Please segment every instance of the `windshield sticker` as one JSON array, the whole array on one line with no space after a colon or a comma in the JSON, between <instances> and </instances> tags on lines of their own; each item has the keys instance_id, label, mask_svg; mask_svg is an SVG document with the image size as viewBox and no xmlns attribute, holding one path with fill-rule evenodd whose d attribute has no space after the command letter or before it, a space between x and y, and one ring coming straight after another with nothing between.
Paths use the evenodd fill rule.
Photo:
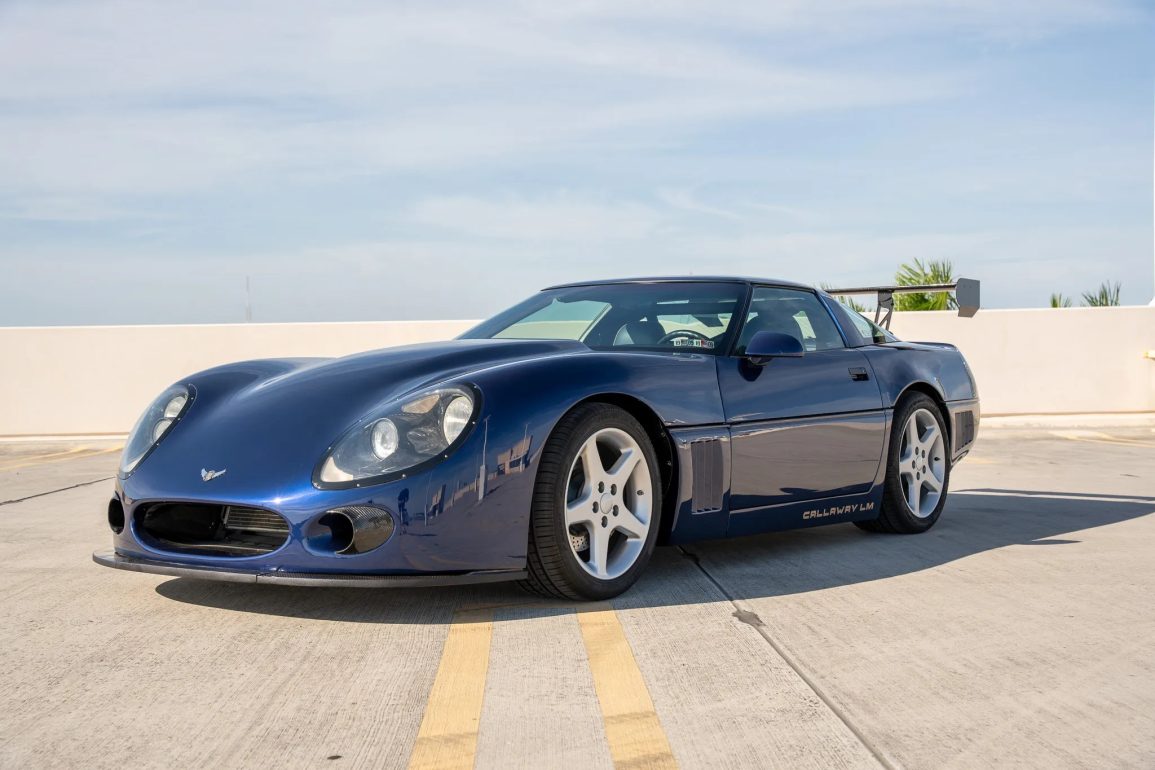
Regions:
<instances>
[{"instance_id":1,"label":"windshield sticker","mask_svg":"<svg viewBox=\"0 0 1155 770\"><path fill-rule=\"evenodd\" d=\"M690 347L708 349L713 349L715 345L714 341L694 338L679 337L672 340L673 345L679 347Z\"/></svg>"}]
</instances>

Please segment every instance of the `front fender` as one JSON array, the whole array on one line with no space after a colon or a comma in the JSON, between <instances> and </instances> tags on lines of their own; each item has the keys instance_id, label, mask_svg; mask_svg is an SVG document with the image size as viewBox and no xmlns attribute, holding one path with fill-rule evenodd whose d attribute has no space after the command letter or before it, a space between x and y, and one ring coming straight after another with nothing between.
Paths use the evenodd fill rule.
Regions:
<instances>
[{"instance_id":1,"label":"front fender","mask_svg":"<svg viewBox=\"0 0 1155 770\"><path fill-rule=\"evenodd\" d=\"M491 569L518 568L524 566L534 483L543 448L558 421L578 403L600 395L627 395L645 404L669 427L718 424L724 421L714 358L702 354L591 353L578 356L564 355L498 365L474 372L466 379L481 389L483 405L477 430L459 452L430 472L430 503L418 526L437 538L438 547L455 560L463 560L466 553L480 549L500 558L484 567Z\"/></svg>"}]
</instances>

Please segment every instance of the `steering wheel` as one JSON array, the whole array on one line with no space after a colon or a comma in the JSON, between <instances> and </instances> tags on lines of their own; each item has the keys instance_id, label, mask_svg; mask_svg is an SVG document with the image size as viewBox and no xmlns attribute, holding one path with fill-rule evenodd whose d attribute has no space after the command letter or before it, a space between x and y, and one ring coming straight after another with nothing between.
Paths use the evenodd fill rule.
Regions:
<instances>
[{"instance_id":1,"label":"steering wheel","mask_svg":"<svg viewBox=\"0 0 1155 770\"><path fill-rule=\"evenodd\" d=\"M659 345L665 344L679 338L696 339L709 344L699 347L712 347L713 341L711 338L701 333L692 330L684 329L670 332L664 335L655 343Z\"/></svg>"}]
</instances>

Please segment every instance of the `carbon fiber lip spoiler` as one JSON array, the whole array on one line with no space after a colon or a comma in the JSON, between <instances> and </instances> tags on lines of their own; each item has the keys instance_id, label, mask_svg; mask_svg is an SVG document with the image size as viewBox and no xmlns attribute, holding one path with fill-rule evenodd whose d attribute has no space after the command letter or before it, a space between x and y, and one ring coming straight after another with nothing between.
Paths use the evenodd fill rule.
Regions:
<instances>
[{"instance_id":1,"label":"carbon fiber lip spoiler","mask_svg":"<svg viewBox=\"0 0 1155 770\"><path fill-rule=\"evenodd\" d=\"M950 283L901 286L894 285L825 290L828 294L836 296L847 295L876 295L877 302L874 321L888 330L893 312L893 295L898 294L927 293L954 293L959 316L969 318L974 316L980 308L980 282L975 279L959 278L956 282Z\"/></svg>"}]
</instances>

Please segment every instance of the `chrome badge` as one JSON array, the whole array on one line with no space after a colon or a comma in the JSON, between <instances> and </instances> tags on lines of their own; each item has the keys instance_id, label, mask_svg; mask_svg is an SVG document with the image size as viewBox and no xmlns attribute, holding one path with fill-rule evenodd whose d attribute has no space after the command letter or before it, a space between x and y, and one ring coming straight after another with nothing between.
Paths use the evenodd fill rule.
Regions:
<instances>
[{"instance_id":1,"label":"chrome badge","mask_svg":"<svg viewBox=\"0 0 1155 770\"><path fill-rule=\"evenodd\" d=\"M207 482L225 474L228 469L216 470L201 469L201 477L203 481Z\"/></svg>"}]
</instances>

